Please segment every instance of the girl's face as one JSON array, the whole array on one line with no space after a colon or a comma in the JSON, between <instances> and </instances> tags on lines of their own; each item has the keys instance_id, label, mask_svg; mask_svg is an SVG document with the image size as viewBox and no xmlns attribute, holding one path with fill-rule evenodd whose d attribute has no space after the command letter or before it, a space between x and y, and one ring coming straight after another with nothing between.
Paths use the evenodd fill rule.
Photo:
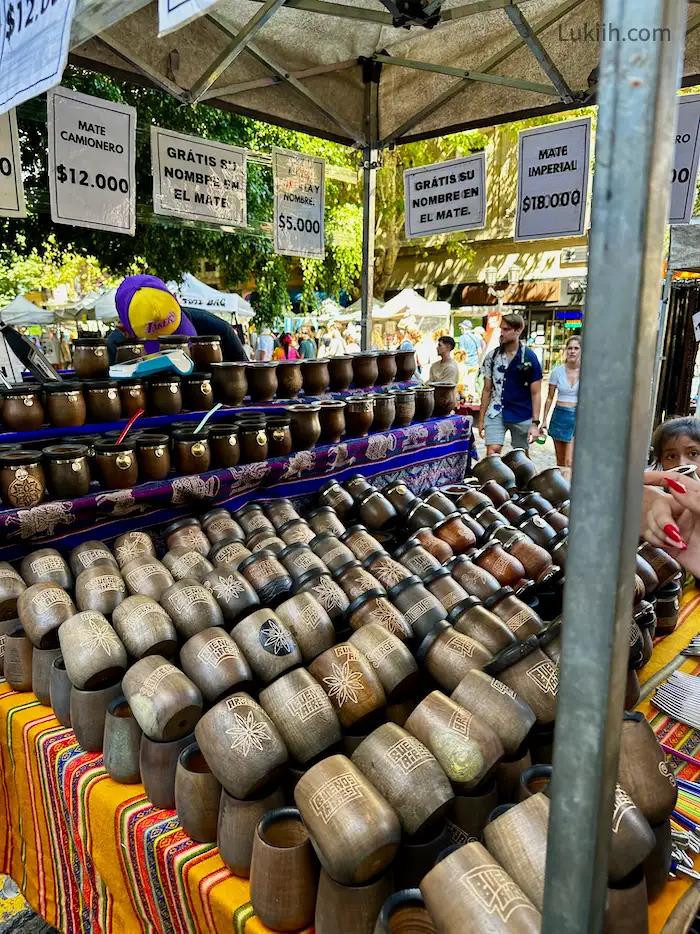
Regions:
<instances>
[{"instance_id":1,"label":"girl's face","mask_svg":"<svg viewBox=\"0 0 700 934\"><path fill-rule=\"evenodd\" d=\"M581 350L581 344L577 341L573 341L566 346L566 362L570 364L577 364L580 362Z\"/></svg>"},{"instance_id":2,"label":"girl's face","mask_svg":"<svg viewBox=\"0 0 700 934\"><path fill-rule=\"evenodd\" d=\"M679 466L694 465L700 466L700 444L686 435L682 435L665 442L663 448L661 458L661 465L664 470L669 470Z\"/></svg>"}]
</instances>

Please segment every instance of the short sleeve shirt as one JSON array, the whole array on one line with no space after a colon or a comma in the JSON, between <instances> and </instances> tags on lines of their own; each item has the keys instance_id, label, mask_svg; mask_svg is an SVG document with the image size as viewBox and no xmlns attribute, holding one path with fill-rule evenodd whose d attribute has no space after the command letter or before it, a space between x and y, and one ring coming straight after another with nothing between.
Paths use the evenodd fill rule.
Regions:
<instances>
[{"instance_id":1,"label":"short sleeve shirt","mask_svg":"<svg viewBox=\"0 0 700 934\"><path fill-rule=\"evenodd\" d=\"M491 379L493 385L491 399L486 417L495 418L501 415L505 423L516 423L533 419L531 393L531 384L542 379L542 371L539 361L534 352L521 345L510 363L504 350L499 346L488 354L482 362L481 372L484 377Z\"/></svg>"},{"instance_id":2,"label":"short sleeve shirt","mask_svg":"<svg viewBox=\"0 0 700 934\"><path fill-rule=\"evenodd\" d=\"M476 336L468 332L461 335L459 339L459 345L461 350L465 351L466 355L466 362L467 366L472 367L478 366L479 360L479 355L480 343Z\"/></svg>"}]
</instances>

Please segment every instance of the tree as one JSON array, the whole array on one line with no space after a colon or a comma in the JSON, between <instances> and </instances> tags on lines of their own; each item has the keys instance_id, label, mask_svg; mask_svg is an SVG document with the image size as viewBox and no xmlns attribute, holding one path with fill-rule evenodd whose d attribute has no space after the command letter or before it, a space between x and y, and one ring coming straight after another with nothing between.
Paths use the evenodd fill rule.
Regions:
<instances>
[{"instance_id":1,"label":"tree","mask_svg":"<svg viewBox=\"0 0 700 934\"><path fill-rule=\"evenodd\" d=\"M286 289L295 261L275 254L270 234L273 195L271 168L260 165L249 165L247 190L249 227L234 234L201 226L185 226L177 219L158 218L153 214L150 145L150 125L164 126L179 132L266 152L274 145L323 156L335 164L356 166L358 155L350 149L203 105L184 107L160 90L141 88L70 67L64 75L63 84L83 93L132 105L137 108L136 161L137 236L133 237L51 223L48 215L46 98L37 98L20 107L18 114L28 210L27 219L0 219L3 245L0 249L0 284L5 276L9 288L22 277L8 272L27 260L41 266L48 250L56 262L62 257L87 257L113 277L144 270L169 280L196 269L201 258L218 262L225 287L232 288L256 282L258 323L269 323L288 310L290 303ZM339 183L327 184L327 260L323 267L303 265L307 285L323 283L323 290L333 294L352 288L359 273L360 247L356 244L335 246L332 234L344 225L353 200L359 205L359 191L347 193Z\"/></svg>"},{"instance_id":2,"label":"tree","mask_svg":"<svg viewBox=\"0 0 700 934\"><path fill-rule=\"evenodd\" d=\"M406 169L448 160L482 150L486 143L486 138L477 131L466 133L458 133L422 142L410 143L382 153L382 165L377 174L377 189L375 243L374 295L382 301L391 281L394 269L402 243L405 213L403 173Z\"/></svg>"}]
</instances>

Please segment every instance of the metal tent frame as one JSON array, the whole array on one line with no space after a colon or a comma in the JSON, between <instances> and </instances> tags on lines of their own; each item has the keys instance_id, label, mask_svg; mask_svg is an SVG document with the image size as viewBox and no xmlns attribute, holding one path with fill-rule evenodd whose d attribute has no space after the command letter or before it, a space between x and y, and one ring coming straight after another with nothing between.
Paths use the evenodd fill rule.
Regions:
<instances>
[{"instance_id":1,"label":"metal tent frame","mask_svg":"<svg viewBox=\"0 0 700 934\"><path fill-rule=\"evenodd\" d=\"M678 86L700 83L700 7L687 19L687 0L362 0L220 0L212 12L162 40L156 37L155 4L144 0L78 0L73 61L78 65L168 91L184 104L199 101L362 148L364 173L363 336L366 343L371 329L375 193L380 151L390 145L567 109L591 102L598 92L599 112L585 348L578 421L565 608L566 623L558 711L542 934L598 934L603 927L609 840L619 745L635 550L639 532L651 385L659 308L658 291L673 152L675 97ZM563 50L553 30L579 27L583 20L616 25L621 35L644 26L648 39L602 42L601 60L596 42L571 44Z\"/></svg>"},{"instance_id":2,"label":"metal tent frame","mask_svg":"<svg viewBox=\"0 0 700 934\"><path fill-rule=\"evenodd\" d=\"M599 0L223 0L182 30L161 39L156 36L156 3L148 0L79 0L74 30L72 60L78 65L165 90L184 104L202 102L361 148L364 186L363 213L362 342L367 349L371 336L376 178L382 150L398 144L525 117L558 112L595 101L599 53L595 42L568 42L592 23L607 23ZM683 84L700 83L700 8L687 24L688 54L682 77ZM640 6L637 24L646 22Z\"/></svg>"}]
</instances>

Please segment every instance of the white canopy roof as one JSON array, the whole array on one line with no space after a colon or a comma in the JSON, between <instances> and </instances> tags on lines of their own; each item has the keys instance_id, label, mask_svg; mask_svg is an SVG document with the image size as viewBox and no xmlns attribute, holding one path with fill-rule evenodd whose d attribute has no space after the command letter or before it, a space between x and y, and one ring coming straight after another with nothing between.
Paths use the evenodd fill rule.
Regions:
<instances>
[{"instance_id":1,"label":"white canopy roof","mask_svg":"<svg viewBox=\"0 0 700 934\"><path fill-rule=\"evenodd\" d=\"M359 318L361 314L362 303L360 298L346 307L345 311L346 314L351 314L353 318ZM372 303L372 316L375 318L380 316L385 303L373 296Z\"/></svg>"},{"instance_id":2,"label":"white canopy roof","mask_svg":"<svg viewBox=\"0 0 700 934\"><path fill-rule=\"evenodd\" d=\"M236 293L228 293L217 290L203 283L190 273L185 273L181 283L168 283L168 287L172 289L183 308L201 309L209 311L222 316L233 314L239 317L250 318L254 316L254 310L251 305Z\"/></svg>"},{"instance_id":3,"label":"white canopy roof","mask_svg":"<svg viewBox=\"0 0 700 934\"><path fill-rule=\"evenodd\" d=\"M118 319L118 313L116 308L115 299L117 288L112 288L100 294L95 303L93 309L95 320L106 322L114 321Z\"/></svg>"},{"instance_id":4,"label":"white canopy roof","mask_svg":"<svg viewBox=\"0 0 700 934\"><path fill-rule=\"evenodd\" d=\"M386 302L381 310L372 314L374 318L382 319L406 317L412 316L417 317L440 316L449 317L451 313L451 307L449 302L430 302L411 288L405 288Z\"/></svg>"},{"instance_id":5,"label":"white canopy roof","mask_svg":"<svg viewBox=\"0 0 700 934\"><path fill-rule=\"evenodd\" d=\"M572 40L584 35L584 28L603 21L602 0L450 0L400 0L369 0L220 0L205 14L179 30L158 39L157 0L79 0L73 35L73 62L84 67L167 90L184 103L205 101L233 111L350 144L363 145L367 142L366 114L380 144L436 136L453 131L569 109L591 99L599 58L599 42ZM700 84L700 10L690 11L683 84ZM364 80L380 72L377 99L368 108ZM98 38L84 38L103 29Z\"/></svg>"},{"instance_id":6,"label":"white canopy roof","mask_svg":"<svg viewBox=\"0 0 700 934\"><path fill-rule=\"evenodd\" d=\"M0 321L16 326L45 325L54 324L56 320L55 312L40 307L26 299L23 294L19 294L11 302L0 309Z\"/></svg>"}]
</instances>

